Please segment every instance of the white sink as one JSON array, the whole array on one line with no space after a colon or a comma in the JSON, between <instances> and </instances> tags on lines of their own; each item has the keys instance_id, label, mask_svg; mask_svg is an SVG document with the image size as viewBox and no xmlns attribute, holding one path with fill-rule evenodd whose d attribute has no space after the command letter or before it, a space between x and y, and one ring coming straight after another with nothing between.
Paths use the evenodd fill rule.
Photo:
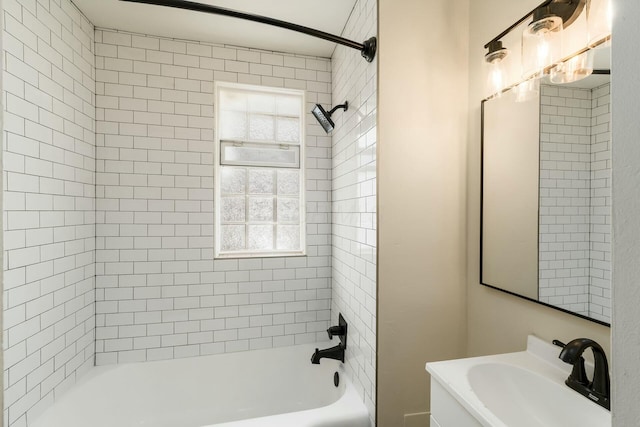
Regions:
<instances>
[{"instance_id":1,"label":"white sink","mask_svg":"<svg viewBox=\"0 0 640 427\"><path fill-rule=\"evenodd\" d=\"M564 426L601 427L611 424L609 413L569 388L564 384L559 384L544 376L516 366L502 363L481 363L470 368L467 375L472 391L486 407L507 426L532 427Z\"/></svg>"},{"instance_id":2,"label":"white sink","mask_svg":"<svg viewBox=\"0 0 640 427\"><path fill-rule=\"evenodd\" d=\"M611 427L611 413L563 384L572 368L558 359L560 349L531 335L528 339L527 351L489 356L430 363L427 364L427 370L435 381L457 401L459 410L465 412L475 420L474 425L489 427Z\"/></svg>"}]
</instances>

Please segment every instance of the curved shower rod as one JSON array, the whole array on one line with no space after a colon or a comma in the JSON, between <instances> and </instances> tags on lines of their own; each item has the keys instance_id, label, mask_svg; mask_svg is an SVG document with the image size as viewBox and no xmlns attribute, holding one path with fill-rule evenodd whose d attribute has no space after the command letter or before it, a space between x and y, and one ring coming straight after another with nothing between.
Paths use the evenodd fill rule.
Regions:
<instances>
[{"instance_id":1,"label":"curved shower rod","mask_svg":"<svg viewBox=\"0 0 640 427\"><path fill-rule=\"evenodd\" d=\"M282 28L306 34L318 38L346 46L360 51L362 56L369 62L373 60L375 56L377 48L377 41L376 37L372 37L361 43L357 42L325 32L311 28L268 17L246 13L230 9L184 0L119 0L128 2L139 3L170 7L213 14L227 16L257 22Z\"/></svg>"}]
</instances>

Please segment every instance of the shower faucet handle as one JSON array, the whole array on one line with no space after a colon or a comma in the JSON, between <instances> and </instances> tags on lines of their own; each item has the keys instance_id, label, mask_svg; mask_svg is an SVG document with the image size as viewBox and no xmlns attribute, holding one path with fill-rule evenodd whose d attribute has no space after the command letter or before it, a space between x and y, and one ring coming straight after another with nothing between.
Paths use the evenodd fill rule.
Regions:
<instances>
[{"instance_id":1,"label":"shower faucet handle","mask_svg":"<svg viewBox=\"0 0 640 427\"><path fill-rule=\"evenodd\" d=\"M327 331L329 339L331 339L335 336L339 336L337 337L344 336L346 333L346 329L342 326L333 326L329 328L328 327Z\"/></svg>"},{"instance_id":2,"label":"shower faucet handle","mask_svg":"<svg viewBox=\"0 0 640 427\"><path fill-rule=\"evenodd\" d=\"M340 342L346 350L347 342L347 336L348 326L346 321L340 312L339 317L339 322L337 326L332 326L326 330L330 339L333 339L334 335L340 338Z\"/></svg>"}]
</instances>

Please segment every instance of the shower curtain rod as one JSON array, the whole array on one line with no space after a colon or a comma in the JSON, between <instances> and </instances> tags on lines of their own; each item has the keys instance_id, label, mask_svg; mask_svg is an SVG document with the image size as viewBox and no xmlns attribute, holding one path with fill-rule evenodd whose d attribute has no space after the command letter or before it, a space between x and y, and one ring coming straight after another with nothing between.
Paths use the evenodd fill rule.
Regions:
<instances>
[{"instance_id":1,"label":"shower curtain rod","mask_svg":"<svg viewBox=\"0 0 640 427\"><path fill-rule=\"evenodd\" d=\"M119 0L127 2L148 4L182 9L220 15L242 19L274 26L298 32L326 40L355 49L360 51L362 56L369 62L373 60L375 56L377 48L377 42L376 37L372 37L362 43L357 42L325 32L311 28L268 17L246 13L230 9L184 0Z\"/></svg>"}]
</instances>

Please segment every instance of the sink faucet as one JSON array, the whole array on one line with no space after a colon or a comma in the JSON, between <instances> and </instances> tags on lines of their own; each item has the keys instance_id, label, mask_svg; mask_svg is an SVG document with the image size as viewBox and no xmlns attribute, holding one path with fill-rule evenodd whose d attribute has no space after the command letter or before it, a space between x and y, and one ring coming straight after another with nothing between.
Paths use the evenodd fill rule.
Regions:
<instances>
[{"instance_id":1,"label":"sink faucet","mask_svg":"<svg viewBox=\"0 0 640 427\"><path fill-rule=\"evenodd\" d=\"M585 338L579 338L571 341L567 344L563 346L557 341L553 342L563 347L558 357L566 363L573 365L573 370L565 382L569 387L607 409L610 410L610 381L608 365L605 353L601 346L593 340ZM593 380L589 381L586 375L584 364L583 352L590 347L593 350L595 364L594 367Z\"/></svg>"},{"instance_id":2,"label":"sink faucet","mask_svg":"<svg viewBox=\"0 0 640 427\"><path fill-rule=\"evenodd\" d=\"M345 352L347 344L347 323L341 314L339 314L339 325L328 328L327 331L329 339L333 339L334 335L340 337L340 343L336 346L326 349L320 351L317 347L311 358L311 364L319 364L322 358L328 358L338 360L344 363L345 357Z\"/></svg>"}]
</instances>

